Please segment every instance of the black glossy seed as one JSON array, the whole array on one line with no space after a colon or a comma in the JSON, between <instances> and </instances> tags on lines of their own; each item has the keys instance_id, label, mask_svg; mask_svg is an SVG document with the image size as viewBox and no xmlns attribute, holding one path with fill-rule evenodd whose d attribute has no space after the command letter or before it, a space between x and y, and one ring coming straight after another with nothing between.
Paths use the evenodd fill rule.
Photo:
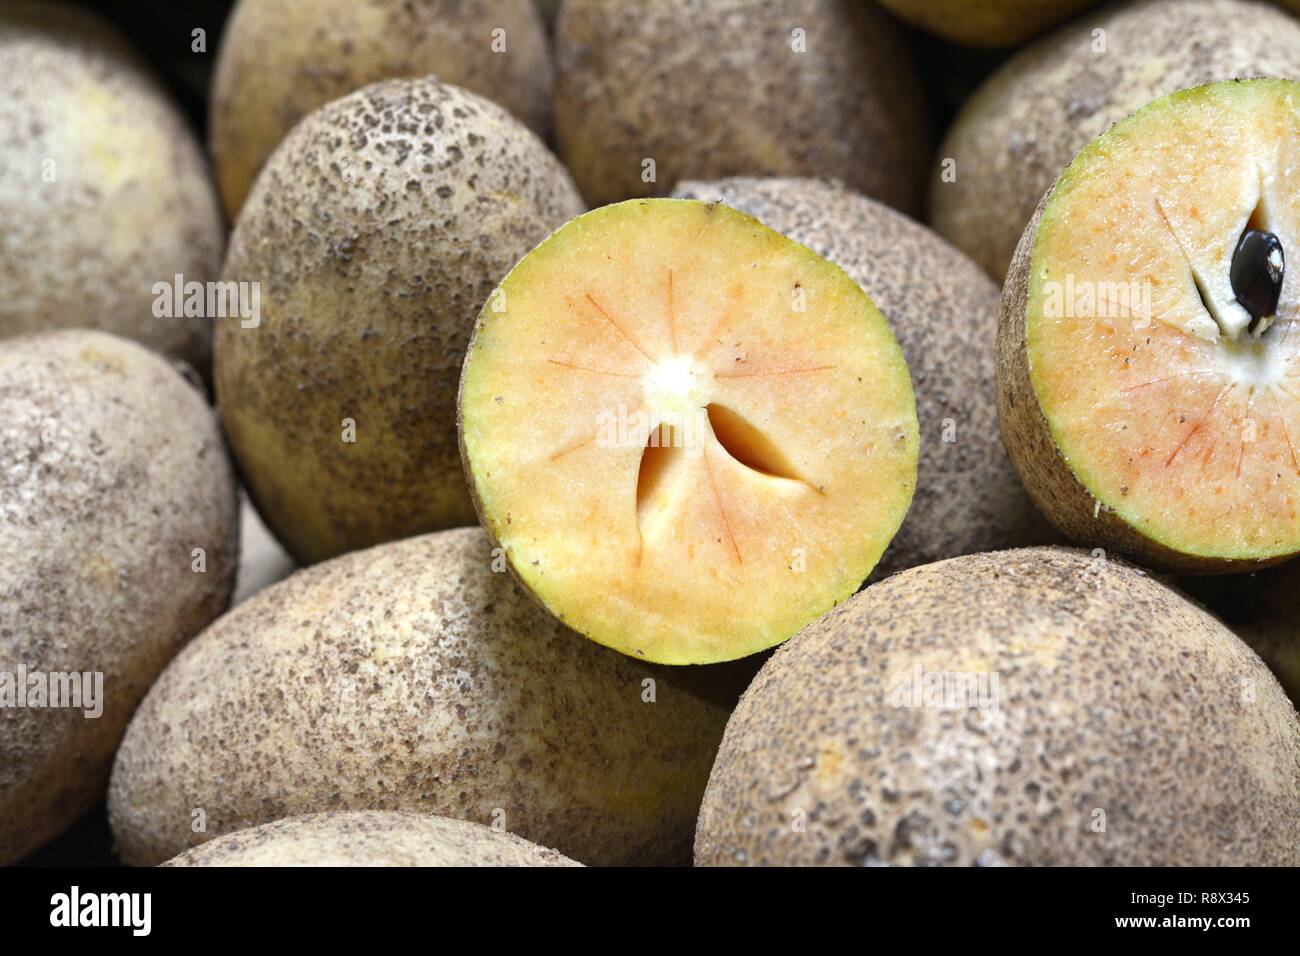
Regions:
<instances>
[{"instance_id":1,"label":"black glossy seed","mask_svg":"<svg viewBox=\"0 0 1300 956\"><path fill-rule=\"evenodd\" d=\"M1230 271L1230 279L1235 298L1252 315L1251 332L1261 318L1275 316L1283 279L1285 262L1282 244L1274 233L1251 229L1243 233L1233 256Z\"/></svg>"}]
</instances>

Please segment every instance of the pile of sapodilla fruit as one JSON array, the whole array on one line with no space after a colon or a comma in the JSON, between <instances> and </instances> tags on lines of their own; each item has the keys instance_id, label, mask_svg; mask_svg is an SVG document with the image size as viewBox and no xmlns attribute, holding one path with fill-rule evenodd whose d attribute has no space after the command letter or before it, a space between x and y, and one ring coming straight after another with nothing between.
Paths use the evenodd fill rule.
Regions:
<instances>
[{"instance_id":1,"label":"pile of sapodilla fruit","mask_svg":"<svg viewBox=\"0 0 1300 956\"><path fill-rule=\"evenodd\" d=\"M1084 0L464 0L238 0L216 48L205 148L128 42L95 14L56 2L0 0L0 862L22 861L106 799L117 856L129 864L601 865L1300 864L1300 674L1300 603L1288 559L1300 552L1287 330L1300 316L1300 282L1282 264L1300 221L1300 23L1295 0L1139 0L1099 7ZM941 130L910 58L918 43L942 50L1016 47ZM1128 279L1153 296L1143 324L1051 311L1049 282ZM102 714L40 698L66 672L103 676ZM208 289L171 296L172 283L238 283L247 313L214 315ZM300 570L259 590L241 579L280 559L248 502Z\"/></svg>"}]
</instances>

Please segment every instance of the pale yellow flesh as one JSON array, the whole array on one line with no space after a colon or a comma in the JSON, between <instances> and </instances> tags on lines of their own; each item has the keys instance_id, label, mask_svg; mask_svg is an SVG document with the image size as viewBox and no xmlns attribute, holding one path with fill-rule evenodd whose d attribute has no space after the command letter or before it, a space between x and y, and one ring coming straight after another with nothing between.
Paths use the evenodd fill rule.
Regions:
<instances>
[{"instance_id":1,"label":"pale yellow flesh","mask_svg":"<svg viewBox=\"0 0 1300 956\"><path fill-rule=\"evenodd\" d=\"M1054 440L1075 474L1099 502L1148 537L1182 554L1228 559L1261 559L1300 550L1300 445L1300 335L1292 330L1300 313L1300 85L1280 80L1215 84L1166 97L1129 118L1083 150L1058 184L1045 209L1034 248L1027 316L1030 376ZM1233 251L1247 226L1277 233L1287 254L1287 268L1274 325L1258 337L1243 329L1251 317L1234 301L1229 274Z\"/></svg>"},{"instance_id":2,"label":"pale yellow flesh","mask_svg":"<svg viewBox=\"0 0 1300 956\"><path fill-rule=\"evenodd\" d=\"M519 264L484 309L461 383L462 438L467 467L486 523L527 585L553 613L586 636L635 656L666 663L699 663L737 658L777 643L853 592L877 561L905 514L916 478L917 427L908 369L884 320L864 293L839 269L732 209L684 200L641 200L605 207L570 222ZM676 446L647 448L649 434Z\"/></svg>"}]
</instances>

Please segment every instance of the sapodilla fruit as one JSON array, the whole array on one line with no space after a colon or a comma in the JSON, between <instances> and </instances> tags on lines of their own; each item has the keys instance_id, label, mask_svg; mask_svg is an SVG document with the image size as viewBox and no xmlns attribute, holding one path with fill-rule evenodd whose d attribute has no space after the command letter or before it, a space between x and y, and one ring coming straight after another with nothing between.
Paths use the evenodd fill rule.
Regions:
<instances>
[{"instance_id":1,"label":"sapodilla fruit","mask_svg":"<svg viewBox=\"0 0 1300 956\"><path fill-rule=\"evenodd\" d=\"M219 275L224 234L219 205L199 144L177 107L118 30L82 5L30 0L0 1L0 338L63 328L94 328L133 339L154 350L185 361L206 377L210 363L212 315L197 315L173 302L171 283L206 283Z\"/></svg>"},{"instance_id":2,"label":"sapodilla fruit","mask_svg":"<svg viewBox=\"0 0 1300 956\"><path fill-rule=\"evenodd\" d=\"M1300 387L1296 362L1300 354L1300 270L1300 196L1300 83L1256 79L1208 85L1163 97L1117 125L1082 151L1047 194L1022 238L1005 285L999 336L999 409L1003 441L1030 494L1056 527L1081 543L1121 550L1165 568L1206 573L1252 570L1300 552Z\"/></svg>"},{"instance_id":3,"label":"sapodilla fruit","mask_svg":"<svg viewBox=\"0 0 1300 956\"><path fill-rule=\"evenodd\" d=\"M905 571L870 587L796 636L763 666L729 720L701 807L695 845L696 865L1297 865L1300 855L1300 720L1281 689L1256 655L1213 617L1128 563L1072 549L1033 548L965 556Z\"/></svg>"},{"instance_id":4,"label":"sapodilla fruit","mask_svg":"<svg viewBox=\"0 0 1300 956\"><path fill-rule=\"evenodd\" d=\"M839 178L859 191L910 212L920 207L929 146L921 84L900 28L872 4L853 0L659 0L649 3L564 0L555 27L556 63L554 118L558 153L591 206L637 197L667 194L678 181L737 175L813 175Z\"/></svg>"},{"instance_id":5,"label":"sapodilla fruit","mask_svg":"<svg viewBox=\"0 0 1300 956\"><path fill-rule=\"evenodd\" d=\"M432 814L388 811L336 811L294 816L230 833L188 850L161 865L171 867L349 866L355 867L580 866L558 852L477 823Z\"/></svg>"},{"instance_id":6,"label":"sapodilla fruit","mask_svg":"<svg viewBox=\"0 0 1300 956\"><path fill-rule=\"evenodd\" d=\"M964 105L941 145L930 189L930 220L935 230L982 265L996 281L1003 282L1018 239L1041 197L1077 152L1114 123L1164 94L1206 83L1244 77L1268 76L1300 79L1300 22L1271 6L1245 0L1145 0L1087 11L1080 18L1026 47L995 72Z\"/></svg>"},{"instance_id":7,"label":"sapodilla fruit","mask_svg":"<svg viewBox=\"0 0 1300 956\"><path fill-rule=\"evenodd\" d=\"M565 629L517 586L479 528L461 528L384 544L303 569L252 597L193 640L152 685L116 753L108 805L116 852L129 865L158 864L197 844L292 815L329 810L403 810L442 815L499 827L592 865L661 865L688 862L695 818L717 745L749 662L710 668L657 668L598 646ZM194 807L204 811L201 833L192 828Z\"/></svg>"},{"instance_id":8,"label":"sapodilla fruit","mask_svg":"<svg viewBox=\"0 0 1300 956\"><path fill-rule=\"evenodd\" d=\"M880 308L900 343L912 374L920 432L918 483L906 520L873 573L874 577L961 554L1055 541L1055 536L1024 491L1003 448L996 425L996 333L1001 291L976 264L922 225L880 203L854 193L837 184L814 179L737 177L705 183L692 181L679 185L674 196L723 202L750 215L844 268Z\"/></svg>"},{"instance_id":9,"label":"sapodilla fruit","mask_svg":"<svg viewBox=\"0 0 1300 956\"><path fill-rule=\"evenodd\" d=\"M214 166L228 218L235 220L262 165L298 121L325 104L377 81L429 75L498 103L542 137L548 130L553 69L546 29L533 0L351 0L240 0L226 23L213 76L209 136Z\"/></svg>"},{"instance_id":10,"label":"sapodilla fruit","mask_svg":"<svg viewBox=\"0 0 1300 956\"><path fill-rule=\"evenodd\" d=\"M518 264L489 298L479 318L464 366L460 392L461 450L479 516L524 585L560 620L593 640L645 660L663 663L707 663L737 658L773 646L852 593L873 569L902 520L916 484L918 431L913 395L905 359L885 320L865 293L837 266L730 207L689 200L648 198L603 207L568 222Z\"/></svg>"},{"instance_id":11,"label":"sapodilla fruit","mask_svg":"<svg viewBox=\"0 0 1300 956\"><path fill-rule=\"evenodd\" d=\"M879 0L881 6L905 21L923 30L957 43L983 47L1003 47L1018 44L1095 2L1095 0L974 0Z\"/></svg>"},{"instance_id":12,"label":"sapodilla fruit","mask_svg":"<svg viewBox=\"0 0 1300 956\"><path fill-rule=\"evenodd\" d=\"M432 78L379 82L321 107L295 126L263 168L232 234L222 278L260 291L258 320L219 322L214 337L214 378L222 422L251 497L267 525L297 562L307 564L381 542L474 522L457 443L455 400L464 350L485 298L520 257L584 207L567 172L534 134L494 102Z\"/></svg>"}]
</instances>

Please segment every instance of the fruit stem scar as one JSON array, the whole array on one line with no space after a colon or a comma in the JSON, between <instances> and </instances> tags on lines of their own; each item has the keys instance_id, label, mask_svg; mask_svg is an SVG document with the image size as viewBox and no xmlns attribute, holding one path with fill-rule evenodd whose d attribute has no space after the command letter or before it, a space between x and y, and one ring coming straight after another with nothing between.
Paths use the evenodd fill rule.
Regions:
<instances>
[{"instance_id":1,"label":"fruit stem scar","mask_svg":"<svg viewBox=\"0 0 1300 956\"><path fill-rule=\"evenodd\" d=\"M737 564L743 564L743 560L725 508L722 501L708 453L707 447L702 456L716 505L731 545Z\"/></svg>"},{"instance_id":2,"label":"fruit stem scar","mask_svg":"<svg viewBox=\"0 0 1300 956\"><path fill-rule=\"evenodd\" d=\"M613 327L647 359L652 362L657 361L638 341L597 302L591 293L587 291L585 298Z\"/></svg>"}]
</instances>

